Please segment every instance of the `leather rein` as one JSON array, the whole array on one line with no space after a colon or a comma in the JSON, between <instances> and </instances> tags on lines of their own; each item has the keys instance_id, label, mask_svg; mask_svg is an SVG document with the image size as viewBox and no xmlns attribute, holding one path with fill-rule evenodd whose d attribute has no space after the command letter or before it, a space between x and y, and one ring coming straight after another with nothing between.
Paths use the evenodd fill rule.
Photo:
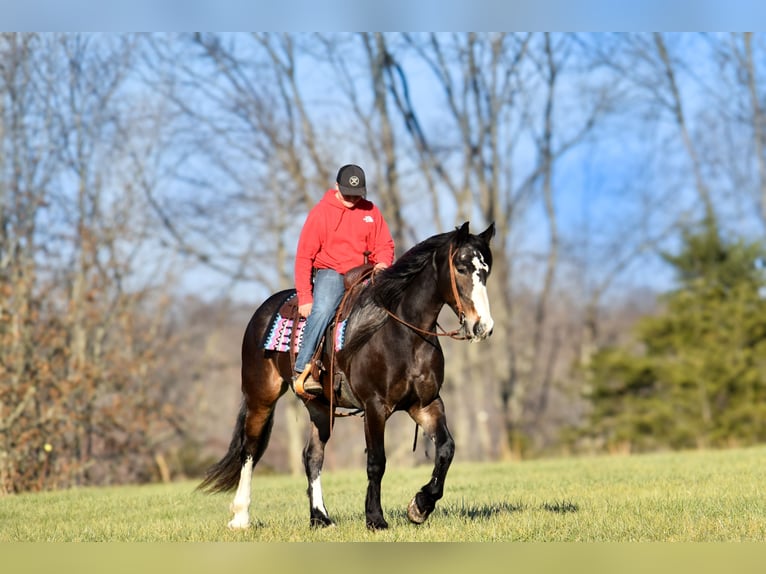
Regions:
<instances>
[{"instance_id":1,"label":"leather rein","mask_svg":"<svg viewBox=\"0 0 766 574\"><path fill-rule=\"evenodd\" d=\"M437 327L443 330L440 332L436 332L422 329L404 320L386 308L384 309L388 315L400 323L415 331L425 335L434 336L447 336L453 339L460 340L467 340L469 337L459 334L462 327L465 321L465 316L457 288L453 257L454 251L452 242L450 243L449 256L449 268L452 293L456 303L457 310L456 310L460 324L460 328L447 332L437 323Z\"/></svg>"}]
</instances>

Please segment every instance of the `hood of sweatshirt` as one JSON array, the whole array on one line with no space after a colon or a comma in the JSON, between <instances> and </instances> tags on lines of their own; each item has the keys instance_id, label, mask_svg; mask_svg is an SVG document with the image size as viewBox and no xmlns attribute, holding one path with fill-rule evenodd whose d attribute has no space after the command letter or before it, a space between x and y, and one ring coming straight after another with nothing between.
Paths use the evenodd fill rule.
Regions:
<instances>
[{"instance_id":1,"label":"hood of sweatshirt","mask_svg":"<svg viewBox=\"0 0 766 574\"><path fill-rule=\"evenodd\" d=\"M337 190L333 189L328 189L320 201L323 210L329 218L330 228L334 230L338 229L345 215L351 212L368 211L372 208L372 203L364 198L359 199L352 207L346 207L336 195Z\"/></svg>"}]
</instances>

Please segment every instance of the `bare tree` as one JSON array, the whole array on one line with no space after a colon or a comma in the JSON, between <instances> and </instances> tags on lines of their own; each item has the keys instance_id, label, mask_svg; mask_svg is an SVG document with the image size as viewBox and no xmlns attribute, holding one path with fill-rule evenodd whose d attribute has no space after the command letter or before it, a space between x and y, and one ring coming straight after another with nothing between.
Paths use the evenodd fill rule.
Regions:
<instances>
[{"instance_id":1,"label":"bare tree","mask_svg":"<svg viewBox=\"0 0 766 574\"><path fill-rule=\"evenodd\" d=\"M178 341L165 320L169 299L159 297L171 284L158 276L140 276L138 265L146 260L148 213L131 183L126 150L139 137L142 120L127 103L125 88L133 70L134 37L107 38L88 35L41 35L13 34L3 36L3 112L0 121L4 149L12 169L2 171L4 233L1 249L3 263L2 309L12 328L2 327L2 367L9 384L0 387L0 474L2 491L37 489L81 483L146 480L165 473L164 457L183 441L185 423L180 413L185 400L173 394L172 367L162 358ZM116 457L123 457L128 463L114 467Z\"/></svg>"},{"instance_id":2,"label":"bare tree","mask_svg":"<svg viewBox=\"0 0 766 574\"><path fill-rule=\"evenodd\" d=\"M328 129L308 112L312 104L302 77L312 57L300 44L300 36L258 33L234 38L226 35L202 34L181 37L151 38L152 48L149 60L153 73L150 80L172 103L179 133L194 134L185 141L177 138L174 145L183 151L173 175L174 184L163 196L153 195L151 200L166 226L169 243L230 280L233 286L247 282L253 286L253 304L278 290L293 286L293 255L301 225L305 215L334 179L335 161L331 159L335 146L327 146ZM298 411L298 401L286 402L287 416L277 418L278 427L285 423L293 456L289 457L293 473L302 472L299 455L303 423ZM179 209L176 199L180 186L205 191L188 202L193 211ZM195 164L195 179L189 182L187 169ZM240 319L243 330L248 317ZM231 385L233 398L238 386Z\"/></svg>"},{"instance_id":3,"label":"bare tree","mask_svg":"<svg viewBox=\"0 0 766 574\"><path fill-rule=\"evenodd\" d=\"M39 391L37 383L27 376L29 368L35 364L33 323L37 310L35 294L36 273L35 256L35 239L38 211L48 201L47 184L55 172L50 150L42 146L40 139L35 137L36 130L46 125L45 106L38 91L33 89L35 61L40 40L37 35L1 34L0 39L0 53L3 63L0 67L0 164L0 278L0 368L4 382L0 390L0 494L11 490L20 462L31 453L28 448L13 449L19 428L29 426L28 419L37 408Z\"/></svg>"},{"instance_id":4,"label":"bare tree","mask_svg":"<svg viewBox=\"0 0 766 574\"><path fill-rule=\"evenodd\" d=\"M721 174L717 183L719 187L730 189L731 197L743 205L737 207L740 215L738 224L747 224L750 214L757 214L762 227L766 222L766 114L763 107L764 82L758 66L764 50L763 36L750 33L732 33L728 34L707 34L702 36L701 45L710 51L714 67L706 92L712 113L706 114L707 136L702 143L706 161Z\"/></svg>"},{"instance_id":5,"label":"bare tree","mask_svg":"<svg viewBox=\"0 0 766 574\"><path fill-rule=\"evenodd\" d=\"M555 208L555 166L571 151L584 144L599 119L606 113L608 100L603 94L581 108L577 121L568 121L566 127L556 129L555 103L562 98L557 93L562 68L578 58L576 38L566 36L513 34L459 35L432 34L425 36L404 35L405 45L433 72L446 112L434 126L427 125L407 94L407 77L401 72L395 98L419 155L421 168L429 173L432 192L440 203L439 212L451 211L443 206L448 197L453 201L457 219L478 217L480 221L496 221L497 229L493 309L497 329L492 345L504 351L486 350L494 357L490 360L473 349L463 350L463 362L452 375L457 381L478 370L486 380L499 382L496 390L506 434L517 453L522 449L516 438L545 413L549 385L562 367L556 346L561 345L560 325L549 322L561 243ZM549 242L542 274L542 289L535 303L530 325L521 327L523 315L510 310L524 304L514 277L518 256L519 225L529 217L528 207L540 200L548 219ZM531 164L517 158L529 158L529 150L536 150L536 160ZM478 395L466 404L484 403ZM481 362L492 365L490 369L479 369Z\"/></svg>"}]
</instances>

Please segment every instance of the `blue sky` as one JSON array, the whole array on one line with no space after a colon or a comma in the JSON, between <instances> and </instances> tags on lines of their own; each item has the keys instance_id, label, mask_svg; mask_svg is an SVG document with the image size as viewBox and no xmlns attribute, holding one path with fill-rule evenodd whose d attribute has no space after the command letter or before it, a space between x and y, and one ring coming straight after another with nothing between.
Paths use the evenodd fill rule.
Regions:
<instances>
[{"instance_id":1,"label":"blue sky","mask_svg":"<svg viewBox=\"0 0 766 574\"><path fill-rule=\"evenodd\" d=\"M606 0L390 0L375 3L352 0L249 0L41 0L0 0L3 29L9 31L240 31L248 30L275 31L471 31L523 30L534 31L640 31L748 30L756 22L766 22L766 5L748 0L632 0L621 2Z\"/></svg>"}]
</instances>

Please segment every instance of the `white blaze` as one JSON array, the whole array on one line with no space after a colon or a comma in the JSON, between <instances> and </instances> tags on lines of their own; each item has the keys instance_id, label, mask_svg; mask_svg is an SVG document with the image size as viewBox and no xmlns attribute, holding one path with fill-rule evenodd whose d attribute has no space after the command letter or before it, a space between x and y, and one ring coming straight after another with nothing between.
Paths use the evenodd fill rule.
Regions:
<instances>
[{"instance_id":1,"label":"white blaze","mask_svg":"<svg viewBox=\"0 0 766 574\"><path fill-rule=\"evenodd\" d=\"M490 311L490 307L486 285L481 282L480 275L481 270L488 272L490 267L485 263L481 254L477 254L473 259L475 271L472 275L473 285L472 293L471 297L475 308L482 324L486 332L490 332L494 324Z\"/></svg>"}]
</instances>

